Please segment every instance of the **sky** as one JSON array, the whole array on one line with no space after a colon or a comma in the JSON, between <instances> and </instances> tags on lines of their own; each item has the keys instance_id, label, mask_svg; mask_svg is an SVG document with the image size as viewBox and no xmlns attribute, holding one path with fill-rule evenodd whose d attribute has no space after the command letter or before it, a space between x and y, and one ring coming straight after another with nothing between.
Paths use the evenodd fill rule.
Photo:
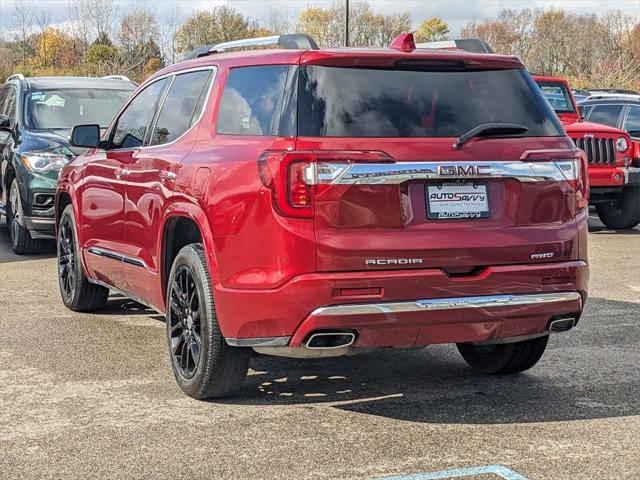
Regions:
<instances>
[{"instance_id":1,"label":"sky","mask_svg":"<svg viewBox=\"0 0 640 480\"><path fill-rule=\"evenodd\" d=\"M457 33L466 22L495 16L504 8L520 9L527 8L544 8L557 7L577 13L590 13L603 14L611 10L620 10L640 18L640 0L451 0L443 1L421 0L368 0L374 10L381 13L395 13L410 12L415 26L424 18L435 16L440 17L448 23L452 32ZM195 11L210 8L217 5L224 4L232 6L245 15L257 20L264 19L272 8L295 18L299 12L309 6L329 6L336 0L115 0L120 9L128 9L132 3L139 1L154 9L159 19L176 5L180 6L185 17ZM64 10L69 2L65 0L32 0L37 7L48 10L54 23L64 21ZM14 0L0 0L0 30L8 30L12 28L12 12L14 8Z\"/></svg>"}]
</instances>

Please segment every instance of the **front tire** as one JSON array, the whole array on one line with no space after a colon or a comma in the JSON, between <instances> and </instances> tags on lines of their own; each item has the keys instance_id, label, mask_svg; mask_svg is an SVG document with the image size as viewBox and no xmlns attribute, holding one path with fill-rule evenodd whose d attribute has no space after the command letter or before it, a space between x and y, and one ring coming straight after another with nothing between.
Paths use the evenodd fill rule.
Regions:
<instances>
[{"instance_id":1,"label":"front tire","mask_svg":"<svg viewBox=\"0 0 640 480\"><path fill-rule=\"evenodd\" d=\"M58 277L61 297L65 306L73 311L82 312L98 310L104 306L107 300L109 292L107 288L89 282L85 274L83 266L80 260L77 234L72 205L68 205L64 210L61 216L57 233L57 245Z\"/></svg>"},{"instance_id":2,"label":"front tire","mask_svg":"<svg viewBox=\"0 0 640 480\"><path fill-rule=\"evenodd\" d=\"M211 279L208 269L203 248L200 244L191 244L182 248L175 259L168 279L166 303L167 307L166 317L167 335L172 367L177 383L186 394L196 399L218 398L228 396L239 390L247 374L251 353L251 349L228 346L223 336L216 316Z\"/></svg>"},{"instance_id":3,"label":"front tire","mask_svg":"<svg viewBox=\"0 0 640 480\"><path fill-rule=\"evenodd\" d=\"M525 341L506 344L482 345L467 343L457 344L457 347L464 360L474 369L485 374L511 374L521 372L529 369L535 365L541 358L546 348L548 340L548 335Z\"/></svg>"},{"instance_id":4,"label":"front tire","mask_svg":"<svg viewBox=\"0 0 640 480\"><path fill-rule=\"evenodd\" d=\"M633 228L640 223L640 186L625 187L622 193L622 200L620 204L600 204L596 205L596 210L600 219L605 226L610 229L629 229Z\"/></svg>"},{"instance_id":5,"label":"front tire","mask_svg":"<svg viewBox=\"0 0 640 480\"><path fill-rule=\"evenodd\" d=\"M11 183L9 194L9 201L7 206L6 217L9 230L9 236L13 252L19 255L39 253L42 249L42 241L38 240L32 238L29 230L22 225L22 207L19 189L17 179L14 178Z\"/></svg>"}]
</instances>

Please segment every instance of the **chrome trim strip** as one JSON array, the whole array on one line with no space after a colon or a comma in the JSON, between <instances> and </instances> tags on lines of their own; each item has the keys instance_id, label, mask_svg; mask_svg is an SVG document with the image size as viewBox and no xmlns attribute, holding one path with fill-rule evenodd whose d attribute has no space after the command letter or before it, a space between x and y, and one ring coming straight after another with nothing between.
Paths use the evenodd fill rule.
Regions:
<instances>
[{"instance_id":1,"label":"chrome trim strip","mask_svg":"<svg viewBox=\"0 0 640 480\"><path fill-rule=\"evenodd\" d=\"M411 180L429 180L433 179L442 181L455 180L473 180L487 178L513 178L523 182L558 181L566 179L556 163L552 161L542 162L507 161L470 161L468 162L410 162L388 163L356 163L344 164L344 171L334 178L318 175L318 164L312 164L312 170L305 180L307 184L339 184L343 185L366 184L399 184Z\"/></svg>"},{"instance_id":2,"label":"chrome trim strip","mask_svg":"<svg viewBox=\"0 0 640 480\"><path fill-rule=\"evenodd\" d=\"M513 294L467 297L461 297L434 299L429 299L401 302L393 302L369 304L348 304L322 307L318 308L311 313L312 316L365 315L380 314L390 314L475 308L493 308L497 307L530 305L534 304L581 300L581 295L577 292L562 292L560 293L518 294Z\"/></svg>"},{"instance_id":3,"label":"chrome trim strip","mask_svg":"<svg viewBox=\"0 0 640 480\"><path fill-rule=\"evenodd\" d=\"M118 261L132 265L144 268L148 270L147 264L141 259L136 257L132 257L124 255L108 250L96 247L91 247L87 249L87 252L92 254L98 256L109 258Z\"/></svg>"},{"instance_id":4,"label":"chrome trim strip","mask_svg":"<svg viewBox=\"0 0 640 480\"><path fill-rule=\"evenodd\" d=\"M284 336L282 337L271 337L249 338L225 338L226 341L229 346L238 347L283 347L288 345L291 338L290 336Z\"/></svg>"}]
</instances>

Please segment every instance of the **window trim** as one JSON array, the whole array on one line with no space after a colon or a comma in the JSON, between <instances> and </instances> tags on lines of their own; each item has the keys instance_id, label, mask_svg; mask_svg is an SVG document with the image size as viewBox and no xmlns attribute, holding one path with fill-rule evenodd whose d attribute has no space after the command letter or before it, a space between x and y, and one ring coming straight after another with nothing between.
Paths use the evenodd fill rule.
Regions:
<instances>
[{"instance_id":1,"label":"window trim","mask_svg":"<svg viewBox=\"0 0 640 480\"><path fill-rule=\"evenodd\" d=\"M640 103L636 104L625 104L626 108L624 115L621 122L621 129L622 129L628 133L631 138L635 140L640 139L640 135L638 136L632 136L631 133L627 127L627 121L630 113L633 108L637 108L640 112ZM635 129L634 132L636 132Z\"/></svg>"},{"instance_id":2,"label":"window trim","mask_svg":"<svg viewBox=\"0 0 640 480\"><path fill-rule=\"evenodd\" d=\"M286 90L291 80L299 81L298 73L300 65L292 63L266 63L268 64L245 65L230 67L224 80L224 84L221 87L220 100L215 111L214 130L216 136L227 137L262 138L295 138L297 135L297 107L298 85L293 85L295 92L294 91L296 116L295 121L295 133L291 136L286 136L280 135L280 127L285 109L286 105L285 99L287 94ZM274 110L277 117L274 127L277 133L266 135L235 133L222 133L218 131L218 120L223 97L231 72L235 70L254 68L259 68L262 67L287 67L287 74L285 78L283 94Z\"/></svg>"},{"instance_id":3,"label":"window trim","mask_svg":"<svg viewBox=\"0 0 640 480\"><path fill-rule=\"evenodd\" d=\"M217 66L207 66L205 67L197 67L190 69L183 70L178 73L174 73L170 83L164 93L160 103L158 105L151 124L150 135L151 135L155 128L160 114L177 76L200 71L211 71L210 77L206 79L205 85L203 87L208 89L201 111L196 121L184 132L178 137L170 142L153 145L147 145L146 143L151 140L150 136L149 139L145 139L145 144L139 150L143 151L146 150L172 145L180 140L199 124L207 108L214 81L216 76L217 70Z\"/></svg>"}]
</instances>

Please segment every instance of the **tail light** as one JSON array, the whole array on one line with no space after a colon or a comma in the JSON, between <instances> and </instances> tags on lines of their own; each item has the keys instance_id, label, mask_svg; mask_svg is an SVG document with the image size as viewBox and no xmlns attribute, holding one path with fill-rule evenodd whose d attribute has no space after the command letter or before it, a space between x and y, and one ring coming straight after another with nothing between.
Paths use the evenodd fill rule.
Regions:
<instances>
[{"instance_id":1,"label":"tail light","mask_svg":"<svg viewBox=\"0 0 640 480\"><path fill-rule=\"evenodd\" d=\"M581 150L575 158L564 160L557 160L554 162L574 191L576 198L576 210L579 211L588 207L589 201L589 191L586 155Z\"/></svg>"},{"instance_id":2,"label":"tail light","mask_svg":"<svg viewBox=\"0 0 640 480\"><path fill-rule=\"evenodd\" d=\"M530 165L535 165L536 161L553 163L557 169L561 174L560 178L564 178L575 193L575 207L577 212L588 207L589 198L588 162L586 153L582 150L576 148L572 150L535 150L527 151L521 156L520 160L525 161L533 161Z\"/></svg>"},{"instance_id":3,"label":"tail light","mask_svg":"<svg viewBox=\"0 0 640 480\"><path fill-rule=\"evenodd\" d=\"M331 187L330 183L337 180L346 171L349 164L355 162L365 162L388 163L394 160L382 152L358 151L288 151L273 150L263 152L258 159L258 171L262 184L271 190L274 207L283 216L299 218L313 218L314 197Z\"/></svg>"}]
</instances>

